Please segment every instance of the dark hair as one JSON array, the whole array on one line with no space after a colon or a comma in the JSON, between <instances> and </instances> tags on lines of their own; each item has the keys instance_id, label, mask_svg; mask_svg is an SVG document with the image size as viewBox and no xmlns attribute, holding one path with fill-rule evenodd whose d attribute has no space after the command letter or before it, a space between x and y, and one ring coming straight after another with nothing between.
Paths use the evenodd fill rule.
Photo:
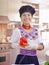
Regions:
<instances>
[{"instance_id":1,"label":"dark hair","mask_svg":"<svg viewBox=\"0 0 49 65\"><path fill-rule=\"evenodd\" d=\"M19 10L20 16L21 18L21 15L25 12L30 12L32 16L33 16L33 15L35 12L35 8L31 7L33 6L25 5L27 6L22 6Z\"/></svg>"}]
</instances>

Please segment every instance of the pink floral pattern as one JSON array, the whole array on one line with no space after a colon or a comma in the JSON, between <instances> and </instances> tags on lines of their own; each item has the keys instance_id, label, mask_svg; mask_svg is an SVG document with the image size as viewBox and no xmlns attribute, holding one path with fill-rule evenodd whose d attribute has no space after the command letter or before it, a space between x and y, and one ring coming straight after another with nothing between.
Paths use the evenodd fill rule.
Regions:
<instances>
[{"instance_id":1,"label":"pink floral pattern","mask_svg":"<svg viewBox=\"0 0 49 65\"><path fill-rule=\"evenodd\" d=\"M32 31L28 33L29 32L27 32L21 27L19 28L21 32L21 36L25 38L28 38L33 39L38 38L38 30L34 28L32 28Z\"/></svg>"}]
</instances>

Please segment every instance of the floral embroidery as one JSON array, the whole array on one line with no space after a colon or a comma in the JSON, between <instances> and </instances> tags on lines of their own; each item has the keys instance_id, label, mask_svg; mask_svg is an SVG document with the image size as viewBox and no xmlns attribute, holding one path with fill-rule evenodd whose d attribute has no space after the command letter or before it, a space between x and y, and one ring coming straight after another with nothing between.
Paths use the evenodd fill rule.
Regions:
<instances>
[{"instance_id":1,"label":"floral embroidery","mask_svg":"<svg viewBox=\"0 0 49 65\"><path fill-rule=\"evenodd\" d=\"M28 35L26 33L25 37L28 38Z\"/></svg>"},{"instance_id":2,"label":"floral embroidery","mask_svg":"<svg viewBox=\"0 0 49 65\"><path fill-rule=\"evenodd\" d=\"M38 33L35 33L35 35L38 35Z\"/></svg>"},{"instance_id":3,"label":"floral embroidery","mask_svg":"<svg viewBox=\"0 0 49 65\"><path fill-rule=\"evenodd\" d=\"M35 36L32 36L32 38L35 38Z\"/></svg>"},{"instance_id":4,"label":"floral embroidery","mask_svg":"<svg viewBox=\"0 0 49 65\"><path fill-rule=\"evenodd\" d=\"M38 31L36 28L35 31Z\"/></svg>"},{"instance_id":5,"label":"floral embroidery","mask_svg":"<svg viewBox=\"0 0 49 65\"><path fill-rule=\"evenodd\" d=\"M20 32L23 33L23 31Z\"/></svg>"},{"instance_id":6,"label":"floral embroidery","mask_svg":"<svg viewBox=\"0 0 49 65\"><path fill-rule=\"evenodd\" d=\"M22 26L21 28L19 28L21 32L22 37L27 38L34 39L38 38L38 30L34 28L32 28L32 32L28 33L24 30L23 30Z\"/></svg>"}]
</instances>

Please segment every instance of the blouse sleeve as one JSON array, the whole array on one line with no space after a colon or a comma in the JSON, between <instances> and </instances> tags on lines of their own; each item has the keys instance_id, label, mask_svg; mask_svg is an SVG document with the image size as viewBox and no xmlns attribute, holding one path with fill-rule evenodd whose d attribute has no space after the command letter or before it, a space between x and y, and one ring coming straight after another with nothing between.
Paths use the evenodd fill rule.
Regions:
<instances>
[{"instance_id":1,"label":"blouse sleeve","mask_svg":"<svg viewBox=\"0 0 49 65\"><path fill-rule=\"evenodd\" d=\"M21 35L20 31L17 27L14 31L13 29L13 32L11 36L9 41L12 45L13 48L17 47L18 43L19 45Z\"/></svg>"},{"instance_id":2,"label":"blouse sleeve","mask_svg":"<svg viewBox=\"0 0 49 65\"><path fill-rule=\"evenodd\" d=\"M37 30L34 32L38 34L36 36L35 34L35 39L30 40L29 38L28 41L28 42L30 46L28 48L30 47L30 49L37 49L39 44L43 45L42 39L40 35L40 32Z\"/></svg>"}]
</instances>

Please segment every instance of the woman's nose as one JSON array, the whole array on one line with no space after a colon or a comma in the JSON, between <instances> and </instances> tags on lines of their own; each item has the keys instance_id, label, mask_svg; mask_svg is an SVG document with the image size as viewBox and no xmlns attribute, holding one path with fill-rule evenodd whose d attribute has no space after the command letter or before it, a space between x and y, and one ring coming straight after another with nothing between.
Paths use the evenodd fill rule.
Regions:
<instances>
[{"instance_id":1,"label":"woman's nose","mask_svg":"<svg viewBox=\"0 0 49 65\"><path fill-rule=\"evenodd\" d=\"M28 18L29 18L27 14L25 17Z\"/></svg>"}]
</instances>

